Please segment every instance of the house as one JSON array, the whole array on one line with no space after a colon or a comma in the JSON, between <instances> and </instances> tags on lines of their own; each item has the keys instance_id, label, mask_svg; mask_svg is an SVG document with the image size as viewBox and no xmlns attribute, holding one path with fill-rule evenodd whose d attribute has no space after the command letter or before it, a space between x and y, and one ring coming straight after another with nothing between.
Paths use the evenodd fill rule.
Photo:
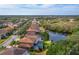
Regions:
<instances>
[{"instance_id":1,"label":"house","mask_svg":"<svg viewBox=\"0 0 79 59\"><path fill-rule=\"evenodd\" d=\"M20 42L19 47L23 47L28 48L34 47L33 46L35 43L37 39L38 41L39 34L38 33L40 32L39 25L35 19L31 22L33 23L31 25L27 30L26 29L27 33L24 38L23 38L18 42Z\"/></svg>"},{"instance_id":2,"label":"house","mask_svg":"<svg viewBox=\"0 0 79 59\"><path fill-rule=\"evenodd\" d=\"M0 29L0 39L6 37L6 35L7 31L4 29Z\"/></svg>"},{"instance_id":3,"label":"house","mask_svg":"<svg viewBox=\"0 0 79 59\"><path fill-rule=\"evenodd\" d=\"M70 22L73 22L75 20L73 19L69 19Z\"/></svg>"},{"instance_id":4,"label":"house","mask_svg":"<svg viewBox=\"0 0 79 59\"><path fill-rule=\"evenodd\" d=\"M27 36L23 38L18 42L20 42L19 47L22 47L31 48L34 44L38 38L38 36L34 35L31 36L30 34L29 36Z\"/></svg>"},{"instance_id":5,"label":"house","mask_svg":"<svg viewBox=\"0 0 79 59\"><path fill-rule=\"evenodd\" d=\"M25 51L26 53L26 49L19 48L13 47L11 48L7 48L1 53L0 54L1 55L24 55ZM27 54L28 53L25 54L26 56Z\"/></svg>"},{"instance_id":6,"label":"house","mask_svg":"<svg viewBox=\"0 0 79 59\"><path fill-rule=\"evenodd\" d=\"M8 35L9 33L10 35L13 29L9 27L6 28L0 29L0 39L3 38L7 37Z\"/></svg>"}]
</instances>

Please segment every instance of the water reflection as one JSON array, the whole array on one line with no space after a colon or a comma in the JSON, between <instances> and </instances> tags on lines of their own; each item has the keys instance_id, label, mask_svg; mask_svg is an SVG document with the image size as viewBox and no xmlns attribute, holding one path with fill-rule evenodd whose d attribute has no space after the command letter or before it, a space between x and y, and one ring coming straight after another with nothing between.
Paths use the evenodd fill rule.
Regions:
<instances>
[{"instance_id":1,"label":"water reflection","mask_svg":"<svg viewBox=\"0 0 79 59\"><path fill-rule=\"evenodd\" d=\"M53 32L50 31L48 32L49 36L49 40L53 41L57 41L63 39L65 39L66 35L64 34Z\"/></svg>"},{"instance_id":2,"label":"water reflection","mask_svg":"<svg viewBox=\"0 0 79 59\"><path fill-rule=\"evenodd\" d=\"M41 36L39 36L36 41L33 47L35 50L43 49L43 41Z\"/></svg>"}]
</instances>

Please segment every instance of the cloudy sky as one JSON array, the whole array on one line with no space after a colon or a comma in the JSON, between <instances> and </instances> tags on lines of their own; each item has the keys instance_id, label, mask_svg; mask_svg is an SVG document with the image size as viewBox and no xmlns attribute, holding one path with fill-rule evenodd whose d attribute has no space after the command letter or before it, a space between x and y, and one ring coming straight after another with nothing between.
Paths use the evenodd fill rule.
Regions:
<instances>
[{"instance_id":1,"label":"cloudy sky","mask_svg":"<svg viewBox=\"0 0 79 59\"><path fill-rule=\"evenodd\" d=\"M0 3L0 15L79 15L79 4L9 4L5 5L7 4L1 5Z\"/></svg>"}]
</instances>

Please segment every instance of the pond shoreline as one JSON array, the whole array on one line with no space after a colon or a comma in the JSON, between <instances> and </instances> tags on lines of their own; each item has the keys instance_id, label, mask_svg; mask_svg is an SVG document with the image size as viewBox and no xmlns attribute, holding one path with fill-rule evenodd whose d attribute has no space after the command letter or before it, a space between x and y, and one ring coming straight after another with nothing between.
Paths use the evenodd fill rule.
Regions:
<instances>
[{"instance_id":1,"label":"pond shoreline","mask_svg":"<svg viewBox=\"0 0 79 59\"><path fill-rule=\"evenodd\" d=\"M67 33L62 33L50 31L46 31L49 35L49 40L54 41L64 40L67 36Z\"/></svg>"},{"instance_id":2,"label":"pond shoreline","mask_svg":"<svg viewBox=\"0 0 79 59\"><path fill-rule=\"evenodd\" d=\"M62 34L71 35L73 33L69 32L62 32L64 31L59 32L61 31L49 30L49 29L45 31L48 32L49 31Z\"/></svg>"}]
</instances>

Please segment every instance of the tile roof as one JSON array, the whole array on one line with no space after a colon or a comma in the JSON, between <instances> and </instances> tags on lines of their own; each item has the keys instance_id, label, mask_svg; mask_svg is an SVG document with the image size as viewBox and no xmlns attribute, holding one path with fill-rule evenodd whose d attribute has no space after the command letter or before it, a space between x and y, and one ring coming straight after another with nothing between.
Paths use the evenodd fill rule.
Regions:
<instances>
[{"instance_id":1,"label":"tile roof","mask_svg":"<svg viewBox=\"0 0 79 59\"><path fill-rule=\"evenodd\" d=\"M35 39L32 39L24 37L24 38L21 39L20 42L25 43L34 43L35 41Z\"/></svg>"},{"instance_id":2,"label":"tile roof","mask_svg":"<svg viewBox=\"0 0 79 59\"><path fill-rule=\"evenodd\" d=\"M20 48L6 48L5 51L3 51L0 55L21 55L27 50Z\"/></svg>"},{"instance_id":3,"label":"tile roof","mask_svg":"<svg viewBox=\"0 0 79 59\"><path fill-rule=\"evenodd\" d=\"M20 44L19 43L19 47L25 47L30 48L34 45L32 44L22 44L24 43Z\"/></svg>"},{"instance_id":4,"label":"tile roof","mask_svg":"<svg viewBox=\"0 0 79 59\"><path fill-rule=\"evenodd\" d=\"M31 24L31 25L27 31L32 31L37 32L41 31L39 29L39 25L37 24Z\"/></svg>"},{"instance_id":5,"label":"tile roof","mask_svg":"<svg viewBox=\"0 0 79 59\"><path fill-rule=\"evenodd\" d=\"M27 34L25 35L27 38L34 39L38 38L38 35L29 35Z\"/></svg>"},{"instance_id":6,"label":"tile roof","mask_svg":"<svg viewBox=\"0 0 79 59\"><path fill-rule=\"evenodd\" d=\"M31 48L36 41L38 37L38 35L36 35L36 32L40 32L39 25L36 21L33 21L31 25L27 31L29 32L25 35L25 37L20 40L19 48L20 47L26 47Z\"/></svg>"},{"instance_id":7,"label":"tile roof","mask_svg":"<svg viewBox=\"0 0 79 59\"><path fill-rule=\"evenodd\" d=\"M5 33L8 32L4 29L0 29L0 35Z\"/></svg>"},{"instance_id":8,"label":"tile roof","mask_svg":"<svg viewBox=\"0 0 79 59\"><path fill-rule=\"evenodd\" d=\"M37 35L32 35L34 36L28 36L21 39L20 42L19 46L22 47L28 47L29 48L33 46L33 45L36 41L38 37Z\"/></svg>"},{"instance_id":9,"label":"tile roof","mask_svg":"<svg viewBox=\"0 0 79 59\"><path fill-rule=\"evenodd\" d=\"M6 28L0 29L0 35L1 35L10 31L12 30L14 30L9 27Z\"/></svg>"}]
</instances>

